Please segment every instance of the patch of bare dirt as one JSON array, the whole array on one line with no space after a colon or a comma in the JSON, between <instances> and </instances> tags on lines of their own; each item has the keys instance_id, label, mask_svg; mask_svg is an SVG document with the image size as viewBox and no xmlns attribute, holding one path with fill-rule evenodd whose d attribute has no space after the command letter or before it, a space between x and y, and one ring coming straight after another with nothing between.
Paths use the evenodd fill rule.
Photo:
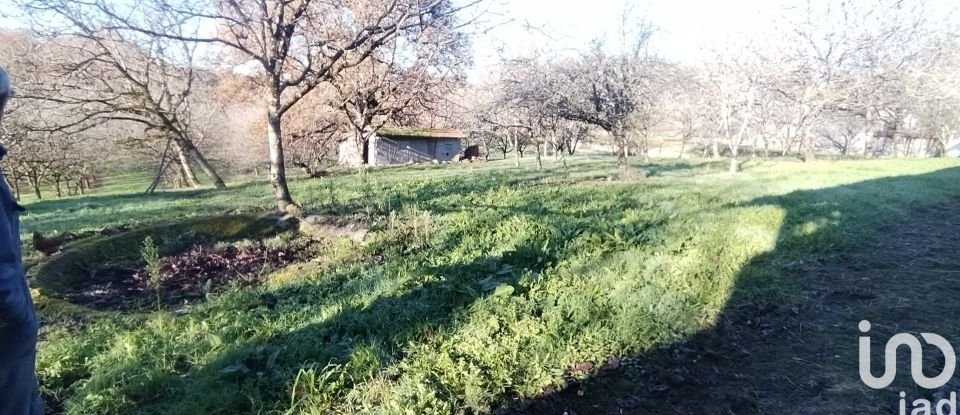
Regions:
<instances>
[{"instance_id":1,"label":"patch of bare dirt","mask_svg":"<svg viewBox=\"0 0 960 415\"><path fill-rule=\"evenodd\" d=\"M266 270L274 270L304 259L307 246L301 244L280 247L257 244L221 247L197 246L181 254L160 259L159 267L160 277L154 280L145 268L132 269L112 268L99 270L97 282L79 286L65 296L69 302L100 310L113 309L129 309L150 305L156 306L158 301L165 306L174 306L201 300L208 294L218 292L229 286L247 286L260 284Z\"/></svg>"}]
</instances>

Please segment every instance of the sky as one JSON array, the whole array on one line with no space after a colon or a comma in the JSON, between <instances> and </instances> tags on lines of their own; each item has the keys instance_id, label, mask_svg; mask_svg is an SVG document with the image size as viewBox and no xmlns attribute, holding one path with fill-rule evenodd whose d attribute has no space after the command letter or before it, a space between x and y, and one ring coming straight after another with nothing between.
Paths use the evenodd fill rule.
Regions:
<instances>
[{"instance_id":1,"label":"sky","mask_svg":"<svg viewBox=\"0 0 960 415\"><path fill-rule=\"evenodd\" d=\"M501 53L509 56L523 53L535 48L555 50L583 48L591 40L599 38L617 39L626 9L625 0L494 0L498 2L492 7L490 20L494 28L474 39L475 62L480 72L496 63ZM727 37L729 33L761 27L771 23L771 17L777 14L778 1L768 0L661 0L644 2L635 1L628 22L648 21L656 30L652 43L657 52L667 58L682 60L696 59L703 47Z\"/></svg>"},{"instance_id":2,"label":"sky","mask_svg":"<svg viewBox=\"0 0 960 415\"><path fill-rule=\"evenodd\" d=\"M505 49L519 54L534 45L545 49L581 48L591 40L599 37L616 35L625 9L626 0L485 0L488 12L481 27L490 31L474 38L475 59L480 67L498 61L498 50ZM733 27L754 26L763 22L775 8L778 0L635 0L633 13L635 20L646 19L658 28L655 41L665 55L676 57L696 55L703 40L713 38ZM0 0L0 28L22 27L24 23L15 17L5 16L4 9L12 9L8 0ZM464 2L473 0L454 0Z\"/></svg>"},{"instance_id":3,"label":"sky","mask_svg":"<svg viewBox=\"0 0 960 415\"><path fill-rule=\"evenodd\" d=\"M513 56L524 54L534 49L557 51L583 49L591 40L599 38L617 40L627 2L632 4L630 22L648 21L656 30L651 43L654 51L665 58L680 61L694 61L703 56L705 50L744 36L759 36L762 42L764 33L771 34L785 30L776 23L785 6L803 4L806 0L483 0L485 13L480 24L472 29L475 67L470 77L481 81L500 60L500 55ZM957 8L958 0L925 0L931 15L946 15L945 10ZM10 0L0 0L0 27L18 27L23 23L2 16ZM868 5L879 0L808 0L819 5L848 1L858 5ZM957 22L960 15L953 15L950 19ZM453 0L462 4L474 0ZM920 0L904 0L912 3Z\"/></svg>"},{"instance_id":4,"label":"sky","mask_svg":"<svg viewBox=\"0 0 960 415\"><path fill-rule=\"evenodd\" d=\"M627 0L486 0L496 2L491 8L491 21L503 23L488 32L474 38L475 68L471 77L481 81L497 63L500 55L513 56L535 49L550 50L581 49L595 38L617 39ZM731 40L747 36L762 41L786 29L777 25L786 7L804 5L804 0L633 0L632 21L648 21L656 30L651 41L654 50L659 56L678 61L693 62L704 56L704 50L717 47ZM958 23L959 15L946 13L958 6L957 0L926 0L927 15ZM867 7L878 0L846 0ZM809 0L820 7L832 1L836 4L842 0Z\"/></svg>"}]
</instances>

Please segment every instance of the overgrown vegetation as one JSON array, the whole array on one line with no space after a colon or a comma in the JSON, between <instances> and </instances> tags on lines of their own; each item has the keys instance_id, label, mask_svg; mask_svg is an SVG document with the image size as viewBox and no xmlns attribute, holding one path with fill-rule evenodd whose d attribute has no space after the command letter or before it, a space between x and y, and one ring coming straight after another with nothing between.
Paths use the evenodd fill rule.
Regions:
<instances>
[{"instance_id":1,"label":"overgrown vegetation","mask_svg":"<svg viewBox=\"0 0 960 415\"><path fill-rule=\"evenodd\" d=\"M882 225L959 196L960 164L949 160L846 161L806 163L755 160L744 163L744 174L728 175L724 162L665 162L642 166L651 177L637 182L608 182L617 170L613 160L574 158L568 170L504 169L502 163L444 168L406 167L338 178L292 182L307 207L372 224L373 232L364 245L349 240L327 243L311 261L262 284L235 287L189 309L96 313L76 310L71 319L46 315L38 367L47 398L69 414L397 413L436 414L490 412L518 398L534 398L590 374L613 357L635 355L710 328L721 314L740 307L762 310L789 309L796 301L796 284L776 271L783 262L810 261L833 250L862 244L877 236ZM262 210L273 205L259 183L232 185L228 191L203 196L190 192L164 193L151 197L119 193L32 203L24 220L24 236L35 230L73 231L174 220L183 215Z\"/></svg>"},{"instance_id":2,"label":"overgrown vegetation","mask_svg":"<svg viewBox=\"0 0 960 415\"><path fill-rule=\"evenodd\" d=\"M161 294L164 276L161 269L159 250L152 238L149 236L145 238L141 247L141 255L145 265L144 271L147 276L147 285L156 295L157 307L160 308L161 298Z\"/></svg>"}]
</instances>

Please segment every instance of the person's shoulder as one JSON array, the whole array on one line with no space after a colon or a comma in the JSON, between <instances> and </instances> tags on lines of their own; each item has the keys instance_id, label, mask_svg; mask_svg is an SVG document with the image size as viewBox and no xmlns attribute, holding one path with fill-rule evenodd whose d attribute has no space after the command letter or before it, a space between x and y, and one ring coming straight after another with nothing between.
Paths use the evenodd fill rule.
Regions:
<instances>
[{"instance_id":1,"label":"person's shoulder","mask_svg":"<svg viewBox=\"0 0 960 415\"><path fill-rule=\"evenodd\" d=\"M0 214L2 218L13 212L23 212L26 210L23 206L19 204L8 185L2 172L0 172Z\"/></svg>"}]
</instances>

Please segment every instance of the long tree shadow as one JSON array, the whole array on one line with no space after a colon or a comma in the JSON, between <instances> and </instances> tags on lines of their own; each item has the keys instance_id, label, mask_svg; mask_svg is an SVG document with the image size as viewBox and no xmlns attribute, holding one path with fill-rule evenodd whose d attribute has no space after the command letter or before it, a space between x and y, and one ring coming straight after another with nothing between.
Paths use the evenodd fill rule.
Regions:
<instances>
[{"instance_id":1,"label":"long tree shadow","mask_svg":"<svg viewBox=\"0 0 960 415\"><path fill-rule=\"evenodd\" d=\"M958 210L960 170L955 168L922 175L879 179L825 189L797 191L783 196L760 198L728 209L773 206L785 212L775 250L751 259L739 272L724 309L714 323L682 341L611 361L572 388L512 403L497 413L566 414L749 414L900 413L900 391L906 392L909 414L913 398L941 399L960 388L957 378L936 392L918 388L907 373L909 354L898 354L900 375L890 388L875 391L862 384L858 370L858 323L866 319L872 323L874 374L879 373L883 346L894 333L933 332L952 340L960 339L960 326L950 317L960 313L960 256L960 214ZM927 352L923 363L929 377L943 368L943 358L937 352Z\"/></svg>"},{"instance_id":2,"label":"long tree shadow","mask_svg":"<svg viewBox=\"0 0 960 415\"><path fill-rule=\"evenodd\" d=\"M22 216L22 235L35 231L43 233L99 229L103 227L141 225L181 218L229 213L246 213L263 211L270 205L265 192L261 198L242 197L247 193L253 192L263 182L248 182L234 185L223 191L211 189L174 191L164 191L148 195L140 193L124 194L97 194L59 199L36 201L26 205L26 211Z\"/></svg>"},{"instance_id":3,"label":"long tree shadow","mask_svg":"<svg viewBox=\"0 0 960 415\"><path fill-rule=\"evenodd\" d=\"M856 369L857 322L865 317L875 323L874 335L879 339L902 328L935 332L954 339L960 332L937 318L939 312L957 312L951 274L932 271L957 268L949 249L960 248L960 222L943 219L949 212L937 208L960 192L952 190L960 176L960 168L919 176L891 178L761 199L723 209L747 209L759 206L775 206L786 213L775 250L752 259L740 270L724 310L715 323L681 342L612 362L622 368L596 373L585 384L534 400L519 402L501 412L552 413L798 413L877 412L894 408L896 392L873 393L860 384ZM321 411L329 402L305 401L312 399L346 399L353 385L382 376L385 382L396 380L388 369L403 362L408 346L456 328L454 322L482 299L504 292L523 296L522 276L540 273L568 253L562 246L544 252L545 240L527 237L495 255L479 247L467 259L436 261L426 255L396 255L389 267L366 267L340 280L294 284L237 304L236 314L258 321L233 321L222 313L210 324L225 326L224 332L264 331L221 340L214 359L196 367L173 351L162 355L162 369L128 381L125 376L138 370L113 369L90 384L116 382L138 413L266 413L302 405ZM498 204L490 194L489 207L475 199L456 200L479 208L470 214L508 218L524 217L550 226L564 224L577 231L624 235L625 244L643 244L651 238L632 237L658 232L669 224L657 218L637 217L629 224L623 210L648 211L654 201L630 197L618 186L598 196L605 203L590 205L592 193L529 195L513 205ZM503 180L494 177L475 183L432 181L397 197L439 213L462 210L455 204L447 206L453 188L478 193L503 186ZM440 246L460 247L468 233L443 235ZM515 186L536 185L537 175L512 178ZM312 319L290 322L306 308L317 314ZM558 208L546 206L544 198L567 197ZM389 278L377 272L404 272L409 278ZM887 232L889 245L870 237ZM209 316L196 315L198 326ZM366 291L379 295L349 296ZM231 311L221 303L219 313ZM922 265L927 272L911 272ZM930 221L916 221L918 214Z\"/></svg>"},{"instance_id":4,"label":"long tree shadow","mask_svg":"<svg viewBox=\"0 0 960 415\"><path fill-rule=\"evenodd\" d=\"M320 280L292 284L261 293L258 298L245 302L245 312L258 311L268 319L298 314L305 308L330 310L316 304L332 305L333 313L294 329L284 328L276 333L229 345L215 360L201 367L192 367L186 362L175 364L171 372L126 389L126 398L138 404L130 410L143 414L257 413L304 407L317 411L346 396L353 385L366 381L402 359L409 344L426 340L452 328L451 323L458 314L482 298L499 295L504 291L521 292L525 289L518 282L522 276L541 272L557 260L560 250L544 250L544 240L534 238L524 241L496 256L482 255L470 261L432 265L424 258L395 257L395 263L373 268L356 268L339 276L323 275ZM378 272L405 272L415 277L411 279L383 278ZM300 381L302 377L323 378L323 382ZM379 293L363 300L364 292ZM137 372L126 367L117 372Z\"/></svg>"},{"instance_id":5,"label":"long tree shadow","mask_svg":"<svg viewBox=\"0 0 960 415\"><path fill-rule=\"evenodd\" d=\"M310 212L340 215L349 215L372 208L377 214L384 214L410 206L427 209L439 213L450 212L457 203L452 197L481 194L502 188L515 188L544 185L596 183L603 182L615 172L616 168L608 159L603 159L609 166L599 169L596 160L586 163L580 160L567 167L551 166L544 170L505 168L501 170L486 169L475 172L464 166L449 167L449 176L437 178L425 174L426 180L405 180L418 178L418 170L407 167L397 167L399 176L388 169L369 173L375 182L366 182L364 176L353 174L317 179L298 180L295 192ZM122 194L93 194L68 198L36 201L28 204L23 220L25 234L35 231L46 233L95 227L150 223L154 221L229 212L244 213L268 209L272 206L263 180L255 180L231 185L226 191L216 191L212 189L164 191L149 195L140 193ZM653 176L696 172L716 163L708 162L676 162L672 161L639 166ZM354 189L361 189L359 194L346 200L338 200L338 192L350 193ZM429 166L422 169L433 174L441 167ZM404 177L401 183L394 176Z\"/></svg>"},{"instance_id":6,"label":"long tree shadow","mask_svg":"<svg viewBox=\"0 0 960 415\"><path fill-rule=\"evenodd\" d=\"M458 330L452 322L462 320L472 306L499 295L524 295L527 285L518 281L541 273L556 263L561 256L574 254L566 251L567 234L554 227L574 221L578 232L621 232L624 237L643 230L631 220L621 220L623 211L636 207L637 200L612 187L603 195L584 193L538 195L530 192L510 205L477 206L489 216L514 219L521 218L544 229L518 238L510 238L510 242L492 240L497 246L479 246L463 241L476 231L469 227L456 232L439 234L431 250L420 252L399 251L381 255L388 263L317 275L317 279L268 290L257 299L245 301L238 312L246 316L262 315L264 320L285 320L311 309L318 314L306 324L278 323L276 332L235 341L225 337L215 359L199 367L177 362L172 369L155 371L143 385L128 386L130 381L108 374L96 382L124 384L125 399L137 403L136 413L254 413L301 405L290 393L310 400L301 403L314 409L325 406L317 397L344 398L337 393L348 393L353 385L373 380L401 362L410 345L428 343L436 334ZM431 201L426 210L442 213L458 209L444 209L442 201L451 182L430 181L414 197ZM324 377L334 392L290 386L303 377ZM499 176L467 186L469 191L482 192L502 186ZM459 255L469 259L449 261L442 250L460 248L469 244L469 251ZM514 178L511 186L530 186L539 176ZM563 198L554 204L571 208L545 208L542 198ZM265 321L242 321L248 327L275 326ZM116 373L143 373L138 367L120 368ZM195 317L200 321L221 319L201 314ZM655 221L645 226L660 227L664 222ZM277 405L265 409L257 405ZM471 216L482 224L487 221Z\"/></svg>"},{"instance_id":7,"label":"long tree shadow","mask_svg":"<svg viewBox=\"0 0 960 415\"><path fill-rule=\"evenodd\" d=\"M99 194L95 193L86 195L52 199L45 199L30 202L27 206L33 210L39 211L62 210L66 211L83 207L87 205L102 205L108 207L116 205L127 205L132 203L162 200L176 200L202 198L221 191L222 190L210 189L168 190L159 191L151 194L139 193ZM264 181L251 181L231 185L226 191L243 191L255 187L262 187L266 185Z\"/></svg>"}]
</instances>

